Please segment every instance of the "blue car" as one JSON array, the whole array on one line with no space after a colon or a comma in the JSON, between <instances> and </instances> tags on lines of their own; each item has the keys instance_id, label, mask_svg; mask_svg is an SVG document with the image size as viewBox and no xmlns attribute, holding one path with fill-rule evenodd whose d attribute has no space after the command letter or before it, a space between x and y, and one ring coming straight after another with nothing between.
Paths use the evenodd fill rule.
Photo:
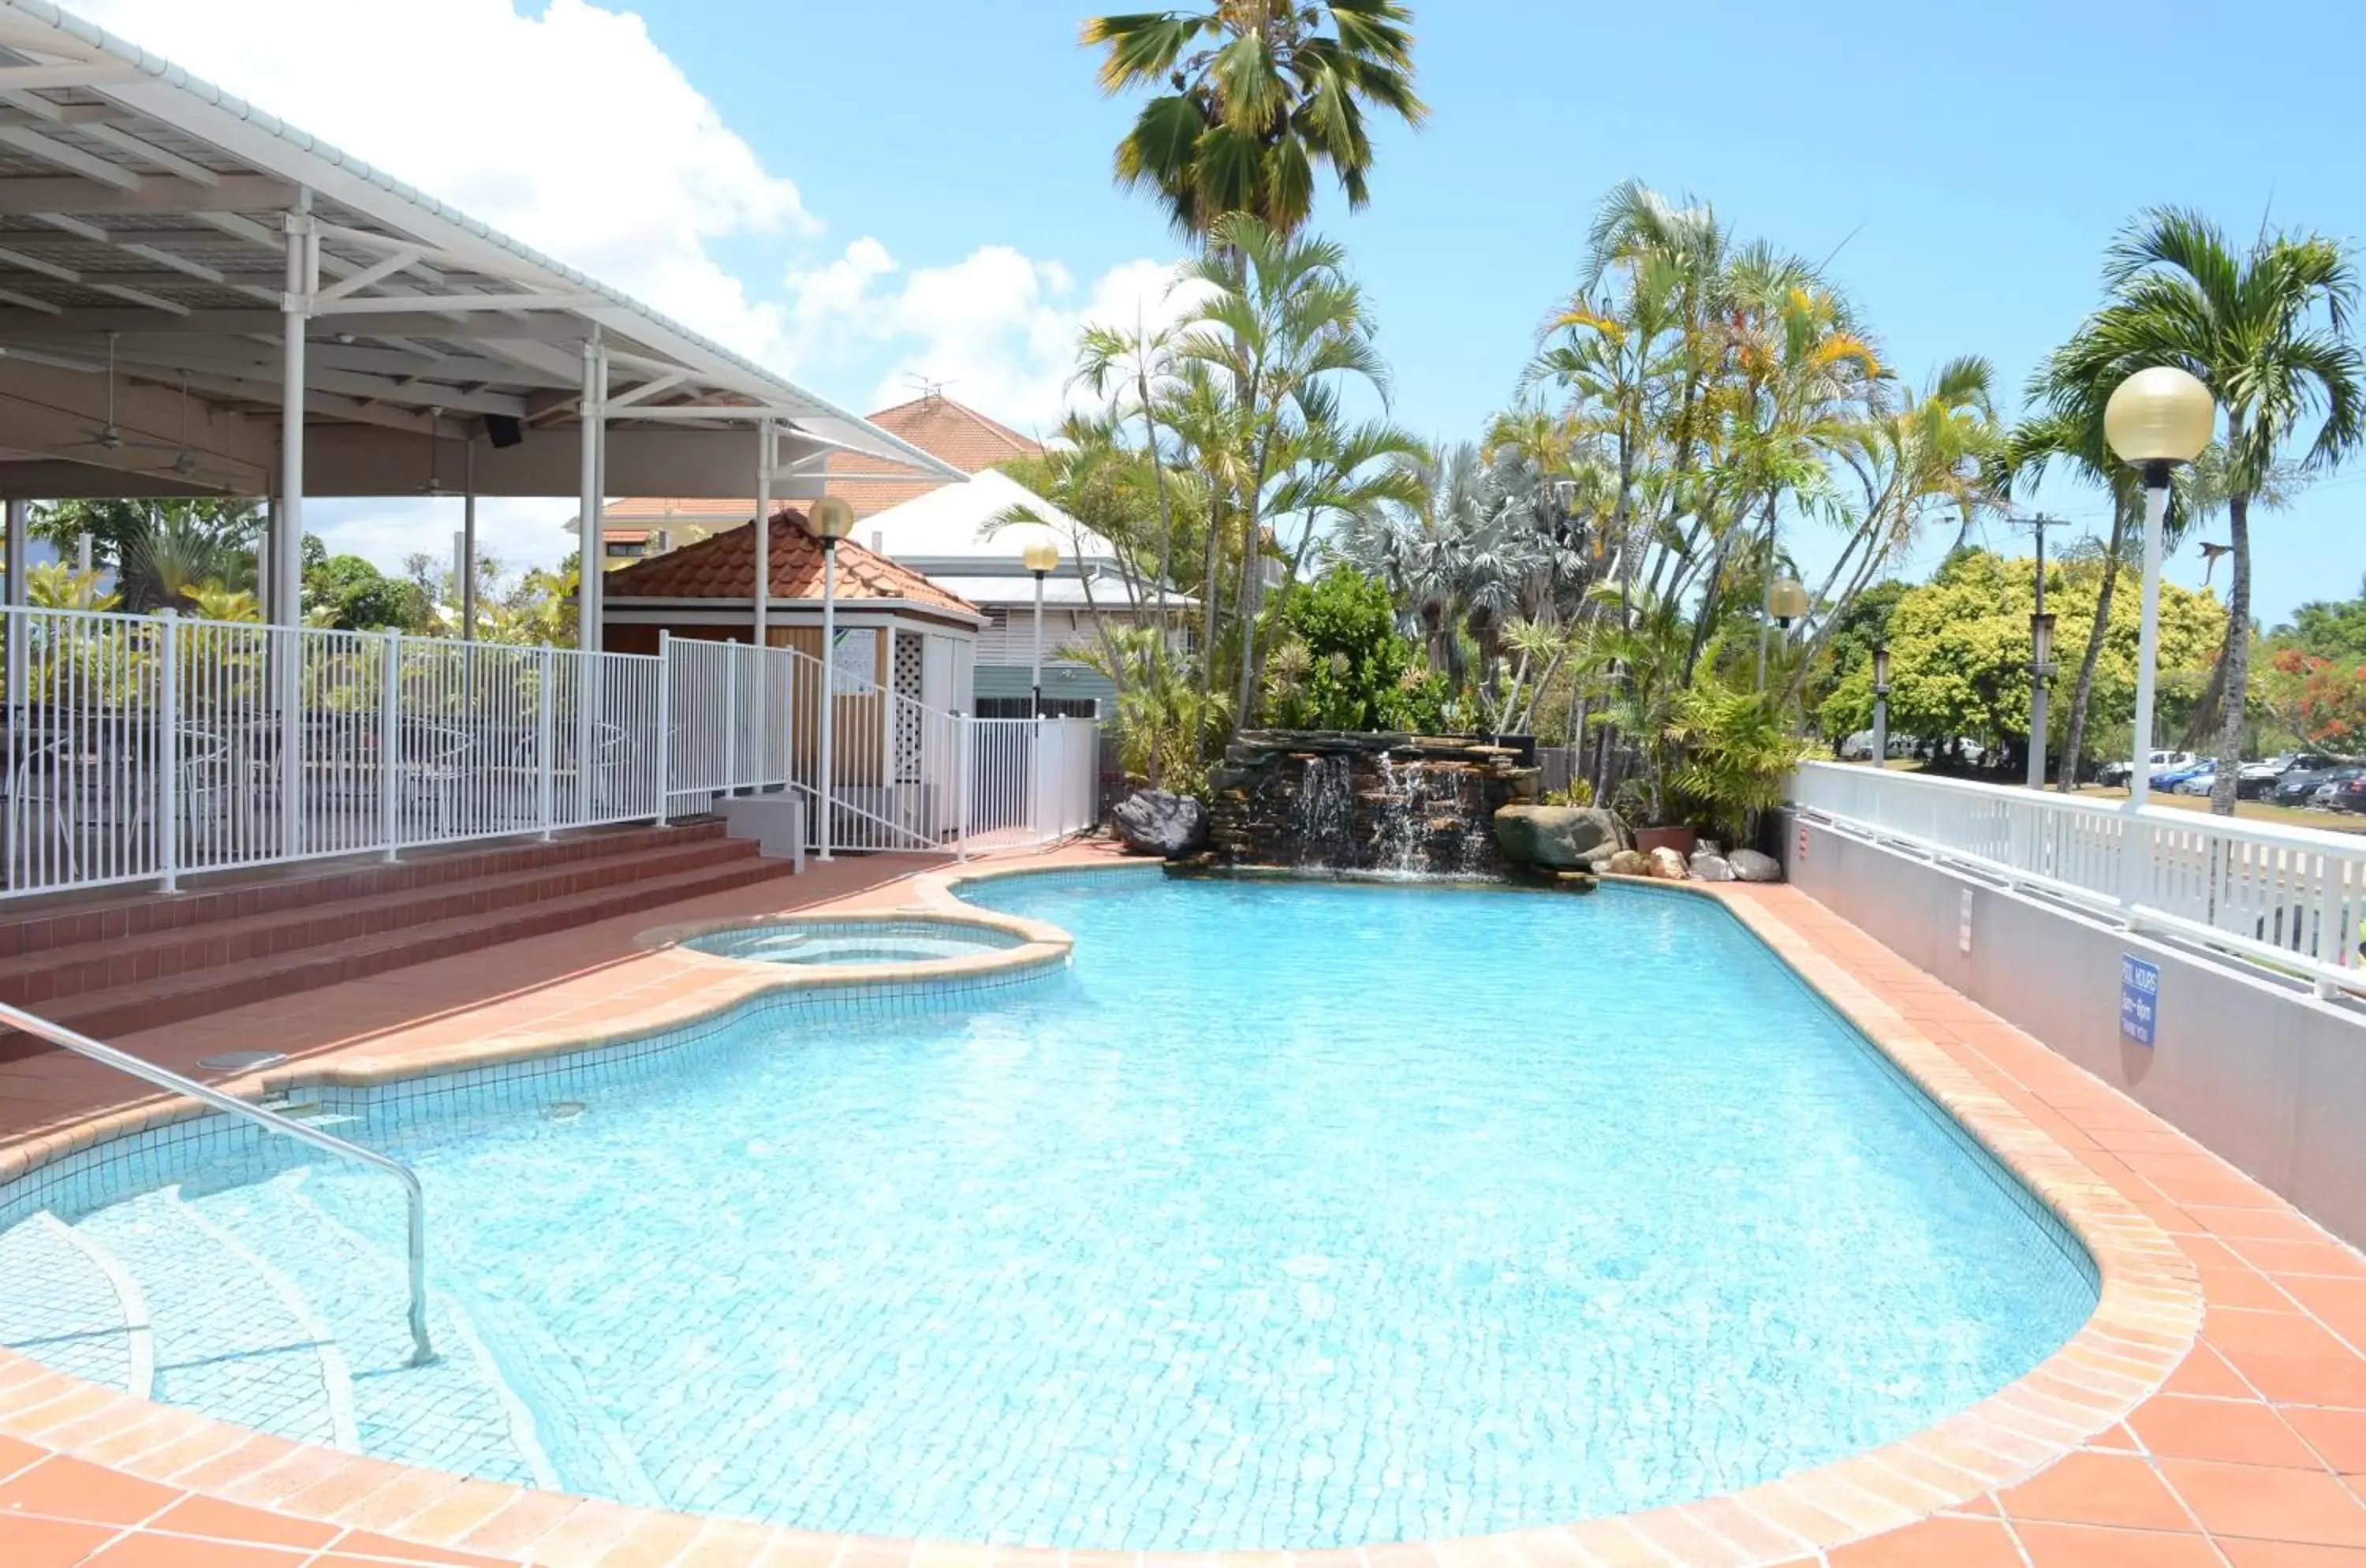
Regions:
<instances>
[{"instance_id":1,"label":"blue car","mask_svg":"<svg viewBox=\"0 0 2366 1568\"><path fill-rule=\"evenodd\" d=\"M2154 789L2172 789L2180 783L2202 774L2214 773L2215 761L2204 759L2183 766L2151 774L2150 784Z\"/></svg>"}]
</instances>

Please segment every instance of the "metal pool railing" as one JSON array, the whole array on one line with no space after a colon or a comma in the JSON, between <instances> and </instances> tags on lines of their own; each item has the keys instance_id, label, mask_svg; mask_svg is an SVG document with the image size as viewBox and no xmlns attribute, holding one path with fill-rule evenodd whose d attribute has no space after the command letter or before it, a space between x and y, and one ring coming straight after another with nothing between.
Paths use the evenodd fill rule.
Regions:
<instances>
[{"instance_id":1,"label":"metal pool railing","mask_svg":"<svg viewBox=\"0 0 2366 1568\"><path fill-rule=\"evenodd\" d=\"M664 637L655 656L75 610L13 607L0 611L0 897L143 881L173 890L184 875L374 851L390 859L411 848L704 813L727 795L786 792L804 804L809 843L828 851L965 852L974 847L1048 840L1093 824L1094 725L1081 720L985 721L935 707L794 649Z\"/></svg>"},{"instance_id":2,"label":"metal pool railing","mask_svg":"<svg viewBox=\"0 0 2366 1568\"><path fill-rule=\"evenodd\" d=\"M408 1323L414 1349L411 1365L424 1365L435 1359L426 1321L426 1247L423 1190L413 1170L399 1160L345 1141L292 1118L241 1100L13 1006L0 1002L0 1026L28 1032L78 1055L278 1134L382 1170L401 1182L406 1194L409 1298Z\"/></svg>"},{"instance_id":3,"label":"metal pool railing","mask_svg":"<svg viewBox=\"0 0 2366 1568\"><path fill-rule=\"evenodd\" d=\"M1808 762L1792 774L1790 800L1804 814L1871 839L1894 841L2048 892L2065 901L2307 978L2323 997L2366 990L2360 947L2366 937L2366 839L2150 806L2139 811L2045 791L1935 778L1859 765Z\"/></svg>"}]
</instances>

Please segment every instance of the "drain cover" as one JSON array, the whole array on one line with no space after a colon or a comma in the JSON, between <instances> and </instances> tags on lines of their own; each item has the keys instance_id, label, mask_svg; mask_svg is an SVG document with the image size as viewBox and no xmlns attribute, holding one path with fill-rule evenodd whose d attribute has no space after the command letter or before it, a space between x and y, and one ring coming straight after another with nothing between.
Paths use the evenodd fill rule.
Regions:
<instances>
[{"instance_id":1,"label":"drain cover","mask_svg":"<svg viewBox=\"0 0 2366 1568\"><path fill-rule=\"evenodd\" d=\"M224 1053L200 1058L197 1065L206 1071L220 1073L246 1072L284 1063L287 1059L285 1054L268 1051L254 1050Z\"/></svg>"}]
</instances>

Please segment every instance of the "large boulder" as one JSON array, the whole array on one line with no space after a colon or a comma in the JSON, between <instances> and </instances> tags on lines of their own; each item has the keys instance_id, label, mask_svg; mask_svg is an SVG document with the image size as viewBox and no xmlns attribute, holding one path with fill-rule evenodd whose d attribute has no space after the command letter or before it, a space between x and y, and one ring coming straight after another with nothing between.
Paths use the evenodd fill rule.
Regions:
<instances>
[{"instance_id":1,"label":"large boulder","mask_svg":"<svg viewBox=\"0 0 2366 1568\"><path fill-rule=\"evenodd\" d=\"M1728 858L1705 848L1697 851L1689 858L1688 870L1692 879L1707 882L1729 882L1737 878Z\"/></svg>"},{"instance_id":2,"label":"large boulder","mask_svg":"<svg viewBox=\"0 0 2366 1568\"><path fill-rule=\"evenodd\" d=\"M1651 851L1647 858L1648 862L1647 874L1654 878L1675 881L1685 880L1688 875L1687 863L1684 858L1672 848L1661 847Z\"/></svg>"},{"instance_id":3,"label":"large boulder","mask_svg":"<svg viewBox=\"0 0 2366 1568\"><path fill-rule=\"evenodd\" d=\"M1115 807L1111 817L1119 836L1129 852L1180 859L1200 849L1208 839L1208 823L1205 809L1196 798L1161 791L1138 791Z\"/></svg>"},{"instance_id":4,"label":"large boulder","mask_svg":"<svg viewBox=\"0 0 2366 1568\"><path fill-rule=\"evenodd\" d=\"M1757 851L1747 849L1737 849L1728 857L1734 875L1742 882L1768 883L1780 881L1782 876L1781 863L1774 858Z\"/></svg>"},{"instance_id":5,"label":"large boulder","mask_svg":"<svg viewBox=\"0 0 2366 1568\"><path fill-rule=\"evenodd\" d=\"M1604 867L1608 874L1637 876L1649 874L1649 863L1641 853L1629 848L1614 852Z\"/></svg>"},{"instance_id":6,"label":"large boulder","mask_svg":"<svg viewBox=\"0 0 2366 1568\"><path fill-rule=\"evenodd\" d=\"M1615 813L1599 807L1515 805L1500 808L1493 816L1494 833L1506 859L1513 863L1556 869L1583 869L1623 846L1621 824Z\"/></svg>"}]
</instances>

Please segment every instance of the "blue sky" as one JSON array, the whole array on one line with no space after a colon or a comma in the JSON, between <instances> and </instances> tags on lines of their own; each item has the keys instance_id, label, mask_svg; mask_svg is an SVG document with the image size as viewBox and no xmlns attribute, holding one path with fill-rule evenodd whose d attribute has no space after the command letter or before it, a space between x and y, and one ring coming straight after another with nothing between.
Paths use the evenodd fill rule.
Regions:
<instances>
[{"instance_id":1,"label":"blue sky","mask_svg":"<svg viewBox=\"0 0 2366 1568\"><path fill-rule=\"evenodd\" d=\"M1955 354L1988 355L2008 389L2096 303L2101 247L2144 205L2191 204L2247 236L2263 218L2359 242L2366 221L2353 100L2366 18L2359 0L1988 0L1971 6L1827 0L1781 10L1728 0L1608 8L1560 0L1414 0L1427 130L1380 128L1373 207L1353 217L1330 195L1316 222L1347 243L1380 311L1402 422L1438 439L1468 438L1511 396L1540 317L1569 290L1588 216L1606 189L1628 177L1709 200L1736 230L1822 258L1877 330L1891 365L1916 380ZM921 376L1022 427L1056 418L1076 321L1097 313L1129 321L1179 252L1151 204L1113 189L1108 164L1132 106L1101 98L1076 36L1085 0L902 0L895 6L752 0L71 0L92 18L860 410L900 399ZM2357 592L2366 559L2366 462L2256 522L2257 611L2272 623L2306 598ZM316 508L332 541L388 562L444 544L455 521L420 502ZM487 536L513 562L555 556L569 504L487 503ZM2097 497L2066 486L2042 501L2082 525L2102 521ZM1786 539L1811 566L1830 547L1813 537ZM2191 548L2171 575L2200 581Z\"/></svg>"},{"instance_id":2,"label":"blue sky","mask_svg":"<svg viewBox=\"0 0 2366 1568\"><path fill-rule=\"evenodd\" d=\"M2095 300L2101 247L2129 214L2157 201L2197 206L2241 233L2268 217L2355 241L2366 228L2366 183L2346 77L2366 55L2366 7L2338 0L2266 0L2248 5L1991 0L1976 7L1826 1L1782 12L1719 0L1688 6L1594 7L1555 0L1431 0L1416 6L1421 87L1434 116L1422 134L1382 131L1373 206L1351 218L1335 197L1318 221L1349 244L1380 311L1403 420L1425 433L1461 437L1509 395L1541 312L1568 288L1589 208L1607 186L1628 176L1709 199L1735 227L1831 263L1909 376L1964 351L1989 355L2011 389ZM995 7L927 0L884 8L735 0L643 0L652 36L772 166L787 171L834 234L860 230L917 264L948 260L990 242L1058 258L1080 276L1171 247L1152 208L1110 187L1107 158L1129 109L1097 96L1070 3L1022 0ZM2358 464L2256 527L2259 611L2272 619L2312 596L2353 592L2366 564L2366 464ZM2055 512L2100 521L2093 494L2068 486L2045 498ZM2213 108L2203 83L2276 95ZM2173 570L2199 581L2191 550Z\"/></svg>"}]
</instances>

